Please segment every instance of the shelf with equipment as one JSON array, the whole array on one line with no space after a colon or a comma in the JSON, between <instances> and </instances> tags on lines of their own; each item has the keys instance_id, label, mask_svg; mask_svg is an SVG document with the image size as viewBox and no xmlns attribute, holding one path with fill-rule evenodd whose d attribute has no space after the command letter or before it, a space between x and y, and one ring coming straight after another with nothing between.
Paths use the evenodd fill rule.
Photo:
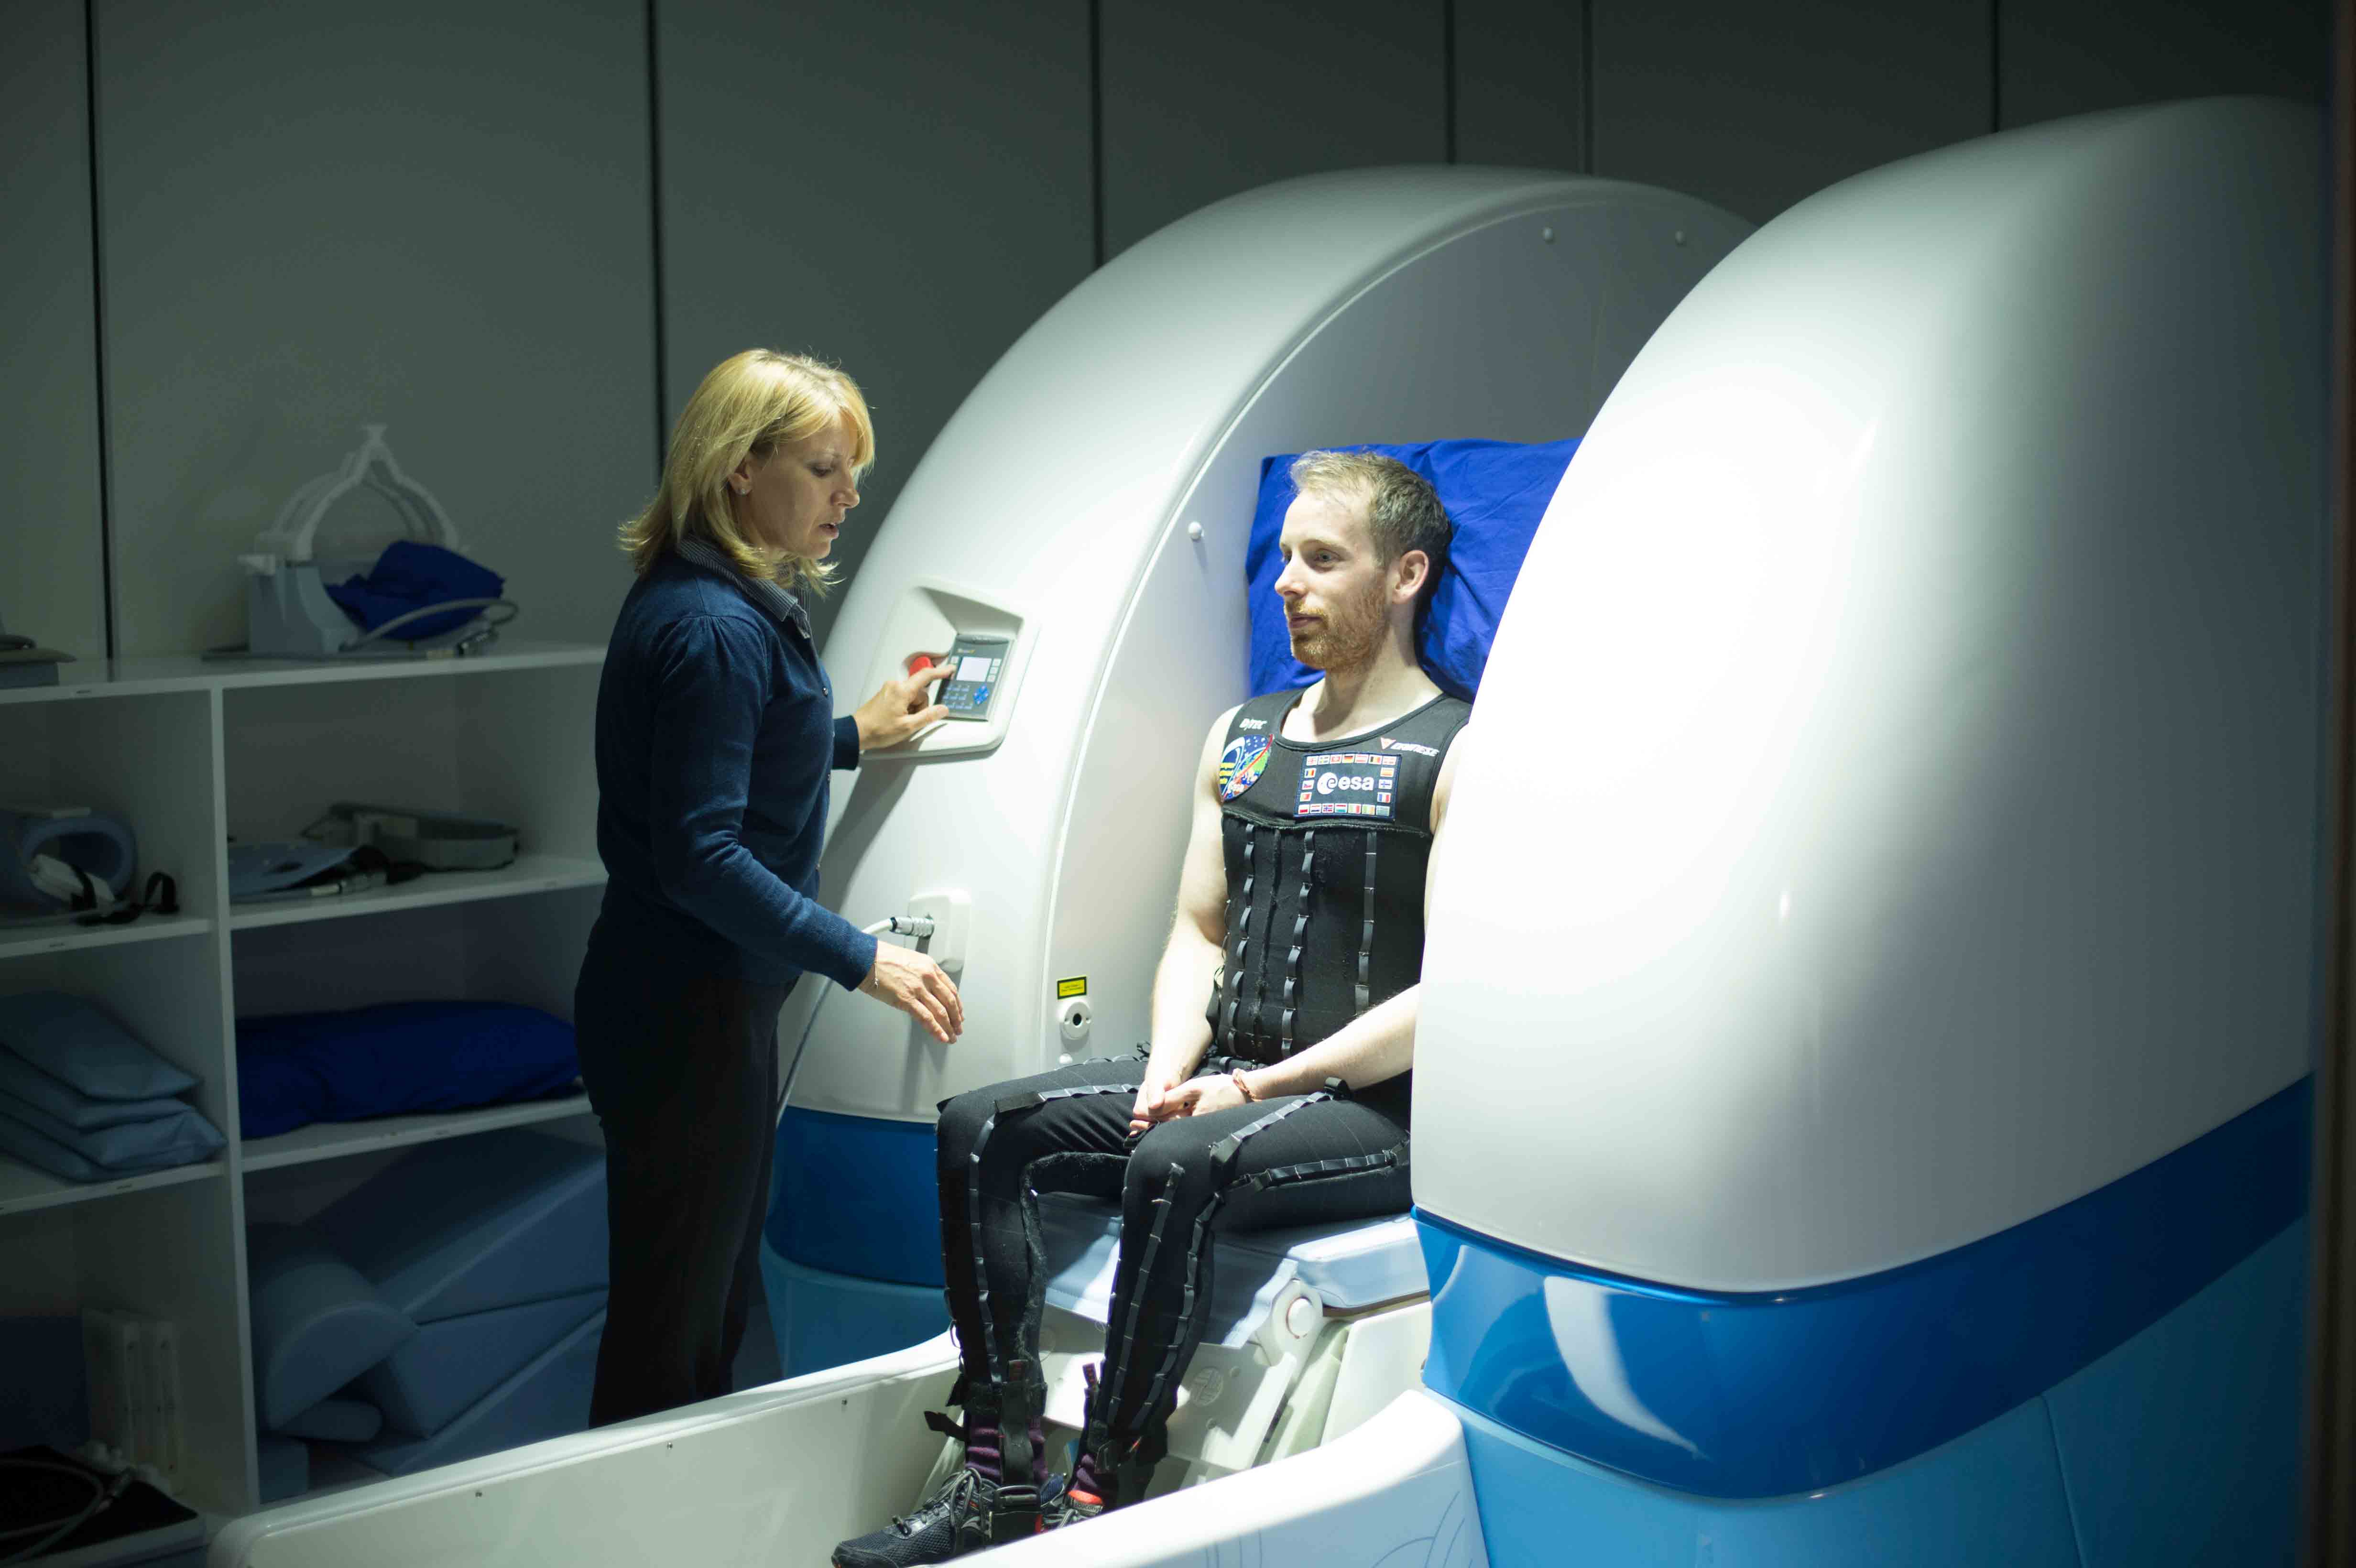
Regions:
<instances>
[{"instance_id":1,"label":"shelf with equipment","mask_svg":"<svg viewBox=\"0 0 2356 1568\"><path fill-rule=\"evenodd\" d=\"M134 923L117 925L80 925L67 920L15 924L0 923L0 960L19 957L59 955L101 947L202 935L214 930L216 924L209 917L186 915L144 916Z\"/></svg>"},{"instance_id":2,"label":"shelf with equipment","mask_svg":"<svg viewBox=\"0 0 2356 1568\"><path fill-rule=\"evenodd\" d=\"M0 923L0 995L55 989L90 997L153 1051L199 1081L185 1096L229 1141L209 1161L93 1182L70 1182L0 1154L0 1313L62 1313L100 1306L176 1325L181 1363L179 1464L171 1490L189 1506L223 1517L260 1506L245 1245L249 1176L349 1182L413 1146L539 1124L594 1142L585 1094L308 1126L264 1139L240 1136L236 1020L405 999L447 998L523 1003L568 1020L581 952L605 880L595 851L592 731L602 647L508 642L489 656L337 664L176 658L68 666L59 686L0 691L0 805L106 812L132 827L141 880L159 869L177 882L178 911L105 926L55 921ZM517 859L498 869L434 872L391 886L284 903L232 904L228 896L228 842L290 839L333 801L372 801L496 818L519 829Z\"/></svg>"},{"instance_id":3,"label":"shelf with equipment","mask_svg":"<svg viewBox=\"0 0 2356 1568\"><path fill-rule=\"evenodd\" d=\"M231 929L241 931L348 916L389 912L550 891L602 887L606 876L598 860L552 855L523 854L509 866L493 870L437 872L406 882L305 900L251 905L232 904Z\"/></svg>"}]
</instances>

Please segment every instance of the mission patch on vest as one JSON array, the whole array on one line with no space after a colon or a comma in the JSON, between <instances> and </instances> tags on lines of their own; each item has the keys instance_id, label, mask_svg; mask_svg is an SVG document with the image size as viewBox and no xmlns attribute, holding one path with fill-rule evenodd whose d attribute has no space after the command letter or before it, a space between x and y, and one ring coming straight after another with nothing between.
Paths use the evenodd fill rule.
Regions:
<instances>
[{"instance_id":1,"label":"mission patch on vest","mask_svg":"<svg viewBox=\"0 0 2356 1568\"><path fill-rule=\"evenodd\" d=\"M1348 816L1391 819L1395 815L1396 776L1398 758L1382 752L1312 754L1304 760L1295 817Z\"/></svg>"},{"instance_id":2,"label":"mission patch on vest","mask_svg":"<svg viewBox=\"0 0 2356 1568\"><path fill-rule=\"evenodd\" d=\"M1253 786L1265 773L1271 749L1271 739L1263 735L1239 737L1229 743L1222 754L1217 775L1220 801L1233 802Z\"/></svg>"}]
</instances>

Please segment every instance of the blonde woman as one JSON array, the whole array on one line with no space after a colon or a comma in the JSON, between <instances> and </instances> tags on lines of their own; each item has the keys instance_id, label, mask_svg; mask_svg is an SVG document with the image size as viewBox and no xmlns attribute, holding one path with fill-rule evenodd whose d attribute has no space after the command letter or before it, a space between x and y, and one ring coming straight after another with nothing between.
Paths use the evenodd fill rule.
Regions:
<instances>
[{"instance_id":1,"label":"blonde woman","mask_svg":"<svg viewBox=\"0 0 2356 1568\"><path fill-rule=\"evenodd\" d=\"M584 1081L605 1132L611 1290L591 1410L596 1425L723 1394L744 1329L767 1192L776 1094L776 1016L805 971L907 1012L944 1043L962 1029L961 999L928 957L865 935L816 899L831 769L855 767L862 752L900 742L943 715L928 690L941 668L886 684L852 715L838 720L799 593L823 592L832 574L826 563L874 454L873 426L860 389L842 372L809 358L755 348L722 362L699 385L674 428L659 495L620 534L638 576L617 617L602 677L595 727L599 850L610 876L576 988L576 1029Z\"/></svg>"}]
</instances>

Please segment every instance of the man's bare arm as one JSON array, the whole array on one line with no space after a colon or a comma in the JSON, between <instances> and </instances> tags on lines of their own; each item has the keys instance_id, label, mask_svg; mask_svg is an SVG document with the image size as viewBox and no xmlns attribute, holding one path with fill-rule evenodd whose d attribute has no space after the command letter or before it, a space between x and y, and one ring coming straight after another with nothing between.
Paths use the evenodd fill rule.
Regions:
<instances>
[{"instance_id":1,"label":"man's bare arm","mask_svg":"<svg viewBox=\"0 0 2356 1568\"><path fill-rule=\"evenodd\" d=\"M1141 1088L1132 1120L1140 1127L1150 1121L1149 1109L1161 1092L1185 1079L1201 1061L1213 1039L1205 1010L1222 959L1227 892L1216 777L1223 740L1235 710L1221 714L1206 736L1194 786L1192 822L1181 873L1176 911L1170 936L1157 969L1151 1011L1151 1041L1146 1082Z\"/></svg>"}]
</instances>

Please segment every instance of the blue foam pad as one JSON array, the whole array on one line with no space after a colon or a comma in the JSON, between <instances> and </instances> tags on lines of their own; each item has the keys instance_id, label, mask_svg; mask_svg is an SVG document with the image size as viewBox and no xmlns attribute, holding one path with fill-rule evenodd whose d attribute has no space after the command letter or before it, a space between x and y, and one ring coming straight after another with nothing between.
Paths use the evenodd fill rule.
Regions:
<instances>
[{"instance_id":1,"label":"blue foam pad","mask_svg":"<svg viewBox=\"0 0 2356 1568\"><path fill-rule=\"evenodd\" d=\"M299 1496L309 1488L309 1453L307 1444L297 1439L263 1433L257 1439L259 1499L266 1505Z\"/></svg>"},{"instance_id":2,"label":"blue foam pad","mask_svg":"<svg viewBox=\"0 0 2356 1568\"><path fill-rule=\"evenodd\" d=\"M92 1099L118 1101L146 1100L177 1094L195 1086L198 1080L157 1055L90 1000L49 989L0 997L0 1042L27 1062Z\"/></svg>"},{"instance_id":3,"label":"blue foam pad","mask_svg":"<svg viewBox=\"0 0 2356 1568\"><path fill-rule=\"evenodd\" d=\"M354 1450L364 1462L390 1475L402 1475L583 1430L587 1426L599 1343L606 1315L600 1310L433 1435L423 1439L390 1436Z\"/></svg>"},{"instance_id":4,"label":"blue foam pad","mask_svg":"<svg viewBox=\"0 0 2356 1568\"><path fill-rule=\"evenodd\" d=\"M602 1290L438 1320L422 1326L419 1334L360 1377L353 1391L373 1403L392 1432L420 1438L433 1435L604 1307L606 1294Z\"/></svg>"},{"instance_id":5,"label":"blue foam pad","mask_svg":"<svg viewBox=\"0 0 2356 1568\"><path fill-rule=\"evenodd\" d=\"M384 1414L375 1406L357 1398L330 1397L301 1412L278 1428L279 1435L345 1443L363 1443L376 1438L384 1427Z\"/></svg>"},{"instance_id":6,"label":"blue foam pad","mask_svg":"<svg viewBox=\"0 0 2356 1568\"><path fill-rule=\"evenodd\" d=\"M302 1226L257 1224L247 1231L257 1413L262 1427L276 1431L380 1360L417 1331L414 1323L349 1264Z\"/></svg>"},{"instance_id":7,"label":"blue foam pad","mask_svg":"<svg viewBox=\"0 0 2356 1568\"><path fill-rule=\"evenodd\" d=\"M237 1021L240 1109L243 1136L270 1137L317 1121L345 1121L375 1115L453 1110L546 1095L571 1088L580 1075L572 1027L544 1011L519 1005L456 1000L425 1000Z\"/></svg>"},{"instance_id":8,"label":"blue foam pad","mask_svg":"<svg viewBox=\"0 0 2356 1568\"><path fill-rule=\"evenodd\" d=\"M311 1223L391 1302L419 1324L604 1288L608 1281L605 1160L601 1150L533 1132L518 1130L440 1142L416 1150L316 1216Z\"/></svg>"},{"instance_id":9,"label":"blue foam pad","mask_svg":"<svg viewBox=\"0 0 2356 1568\"><path fill-rule=\"evenodd\" d=\"M1435 586L1423 628L1420 652L1427 673L1444 688L1468 699L1475 695L1496 627L1533 537L1580 442L1571 439L1535 444L1471 440L1335 448L1376 453L1396 458L1431 481L1455 528L1448 568ZM1265 458L1247 555L1252 692L1306 687L1319 675L1292 658L1283 608L1272 589L1283 563L1277 549L1284 515L1295 494L1287 472L1296 453Z\"/></svg>"}]
</instances>

